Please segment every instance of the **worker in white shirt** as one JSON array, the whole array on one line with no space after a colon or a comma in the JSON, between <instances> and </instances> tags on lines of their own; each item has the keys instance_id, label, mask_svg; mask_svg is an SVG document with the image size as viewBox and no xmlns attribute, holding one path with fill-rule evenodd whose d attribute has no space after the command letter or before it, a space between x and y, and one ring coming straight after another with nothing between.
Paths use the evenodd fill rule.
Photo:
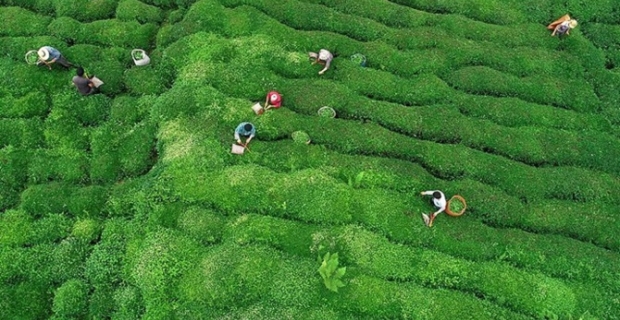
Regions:
<instances>
[{"instance_id":1,"label":"worker in white shirt","mask_svg":"<svg viewBox=\"0 0 620 320\"><path fill-rule=\"evenodd\" d=\"M426 191L419 193L422 195L432 195L431 202L437 209L437 212L432 213L430 217L426 214L422 213L424 221L427 226L432 227L433 221L438 214L446 210L447 202L445 196L443 192L438 190L434 190L432 191Z\"/></svg>"},{"instance_id":2,"label":"worker in white shirt","mask_svg":"<svg viewBox=\"0 0 620 320\"><path fill-rule=\"evenodd\" d=\"M321 75L330 68L331 63L334 57L332 53L325 49L320 49L319 53L311 52L308 53L310 59L313 60L312 64L314 64L318 63L324 66L322 70L317 73Z\"/></svg>"}]
</instances>

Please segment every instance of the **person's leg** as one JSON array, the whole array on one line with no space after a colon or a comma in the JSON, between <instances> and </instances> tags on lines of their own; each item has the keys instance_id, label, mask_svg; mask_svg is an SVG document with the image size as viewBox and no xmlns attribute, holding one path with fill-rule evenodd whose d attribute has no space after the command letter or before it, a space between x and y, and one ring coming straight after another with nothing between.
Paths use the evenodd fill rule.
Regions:
<instances>
[{"instance_id":1,"label":"person's leg","mask_svg":"<svg viewBox=\"0 0 620 320\"><path fill-rule=\"evenodd\" d=\"M66 68L69 68L73 66L73 64L72 64L65 59L64 56L61 55L57 60L56 63L60 64L61 65Z\"/></svg>"}]
</instances>

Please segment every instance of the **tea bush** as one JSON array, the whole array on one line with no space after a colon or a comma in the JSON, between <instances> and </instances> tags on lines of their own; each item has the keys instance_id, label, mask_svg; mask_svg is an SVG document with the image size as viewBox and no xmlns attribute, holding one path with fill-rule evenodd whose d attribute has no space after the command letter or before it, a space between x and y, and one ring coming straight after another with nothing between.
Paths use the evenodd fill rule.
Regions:
<instances>
[{"instance_id":1,"label":"tea bush","mask_svg":"<svg viewBox=\"0 0 620 320\"><path fill-rule=\"evenodd\" d=\"M116 18L123 21L128 21L135 20L141 23L146 23L150 22L154 23L158 23L162 21L163 15L162 10L158 7L146 4L137 0L121 0L116 8Z\"/></svg>"},{"instance_id":2,"label":"tea bush","mask_svg":"<svg viewBox=\"0 0 620 320\"><path fill-rule=\"evenodd\" d=\"M68 317L81 317L85 315L87 311L88 291L88 285L81 280L77 279L73 279L63 283L63 285L56 289L54 296L54 301L52 310L54 311L55 315L61 318Z\"/></svg>"},{"instance_id":3,"label":"tea bush","mask_svg":"<svg viewBox=\"0 0 620 320\"><path fill-rule=\"evenodd\" d=\"M40 15L19 7L0 7L0 19L5 23L0 34L0 35L13 37L18 36L30 36L41 35L51 21L51 18L46 16Z\"/></svg>"}]
</instances>

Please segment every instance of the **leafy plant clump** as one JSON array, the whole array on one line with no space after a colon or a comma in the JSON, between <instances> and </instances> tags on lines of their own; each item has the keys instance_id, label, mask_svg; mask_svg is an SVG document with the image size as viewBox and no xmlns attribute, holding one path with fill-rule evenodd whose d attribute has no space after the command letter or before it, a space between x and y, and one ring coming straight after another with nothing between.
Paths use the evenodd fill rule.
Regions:
<instances>
[{"instance_id":1,"label":"leafy plant clump","mask_svg":"<svg viewBox=\"0 0 620 320\"><path fill-rule=\"evenodd\" d=\"M338 253L330 254L329 252L325 254L322 263L318 270L319 274L320 274L324 281L325 286L331 291L338 292L338 288L346 286L341 279L345 275L346 267L338 268Z\"/></svg>"},{"instance_id":2,"label":"leafy plant clump","mask_svg":"<svg viewBox=\"0 0 620 320\"><path fill-rule=\"evenodd\" d=\"M464 206L462 202L457 200L458 201L450 201L450 203L449 207L451 211L457 213L464 209Z\"/></svg>"}]
</instances>

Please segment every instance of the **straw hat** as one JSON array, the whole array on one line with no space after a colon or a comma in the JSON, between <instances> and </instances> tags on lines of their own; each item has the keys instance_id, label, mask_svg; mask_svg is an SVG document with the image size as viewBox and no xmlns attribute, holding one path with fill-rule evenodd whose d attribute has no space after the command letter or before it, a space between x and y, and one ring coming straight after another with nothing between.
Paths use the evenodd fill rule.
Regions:
<instances>
[{"instance_id":1,"label":"straw hat","mask_svg":"<svg viewBox=\"0 0 620 320\"><path fill-rule=\"evenodd\" d=\"M573 19L569 20L569 26L571 29L575 28L578 24L577 20Z\"/></svg>"},{"instance_id":2,"label":"straw hat","mask_svg":"<svg viewBox=\"0 0 620 320\"><path fill-rule=\"evenodd\" d=\"M308 54L309 58L313 58L316 59L318 58L318 54L314 52L309 52Z\"/></svg>"},{"instance_id":3,"label":"straw hat","mask_svg":"<svg viewBox=\"0 0 620 320\"><path fill-rule=\"evenodd\" d=\"M48 60L49 56L49 53L48 49L43 47L38 50L37 53L40 58L44 60Z\"/></svg>"}]
</instances>

